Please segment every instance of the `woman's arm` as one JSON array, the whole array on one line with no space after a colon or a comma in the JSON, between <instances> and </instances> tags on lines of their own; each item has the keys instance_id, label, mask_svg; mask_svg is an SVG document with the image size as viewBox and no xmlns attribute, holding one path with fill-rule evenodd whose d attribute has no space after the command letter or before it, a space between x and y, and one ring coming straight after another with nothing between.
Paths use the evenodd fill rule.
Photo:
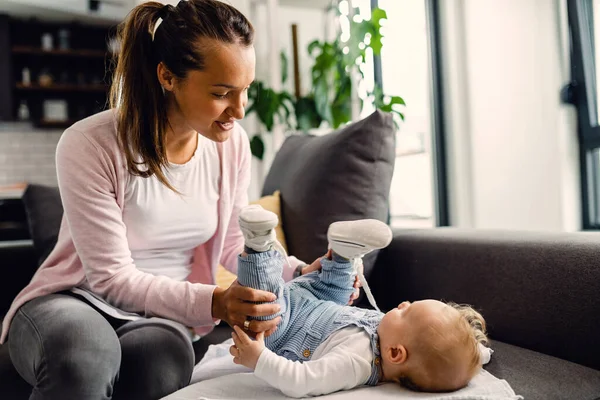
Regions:
<instances>
[{"instance_id":1,"label":"woman's arm","mask_svg":"<svg viewBox=\"0 0 600 400\"><path fill-rule=\"evenodd\" d=\"M126 311L136 312L146 316L158 316L168 318L190 326L195 326L212 324L211 307L214 286L175 281L163 276L155 276L138 270L133 262L126 235L126 227L122 218L122 211L117 202L117 185L124 184L119 178L121 165L117 165L120 161L110 157L106 150L88 138L85 133L72 129L67 129L58 144L56 157L58 182L65 215L75 247L91 289L111 304Z\"/></svg>"}]
</instances>

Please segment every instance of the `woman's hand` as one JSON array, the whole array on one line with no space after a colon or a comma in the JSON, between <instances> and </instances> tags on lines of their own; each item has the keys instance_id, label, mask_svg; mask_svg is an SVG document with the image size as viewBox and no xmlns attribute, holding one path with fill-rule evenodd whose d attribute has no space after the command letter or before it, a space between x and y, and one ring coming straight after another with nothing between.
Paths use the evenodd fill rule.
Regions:
<instances>
[{"instance_id":1,"label":"woman's hand","mask_svg":"<svg viewBox=\"0 0 600 400\"><path fill-rule=\"evenodd\" d=\"M250 317L267 316L272 315L280 311L280 306L277 304L252 304L255 302L271 302L276 300L276 296L272 293L241 286L237 280L227 289L217 288L213 291L212 314L213 318L221 319L228 323L231 327L238 326L244 326L245 321ZM265 336L272 334L281 320L281 316L266 321L250 320L247 331L252 336L260 332L264 332Z\"/></svg>"},{"instance_id":2,"label":"woman's hand","mask_svg":"<svg viewBox=\"0 0 600 400\"><path fill-rule=\"evenodd\" d=\"M232 332L232 336L234 343L234 345L230 347L230 353L234 358L234 363L244 365L244 366L253 370L255 369L260 356L265 347L264 337L264 333L257 333L256 338L254 342L239 326L234 326L235 332Z\"/></svg>"}]
</instances>

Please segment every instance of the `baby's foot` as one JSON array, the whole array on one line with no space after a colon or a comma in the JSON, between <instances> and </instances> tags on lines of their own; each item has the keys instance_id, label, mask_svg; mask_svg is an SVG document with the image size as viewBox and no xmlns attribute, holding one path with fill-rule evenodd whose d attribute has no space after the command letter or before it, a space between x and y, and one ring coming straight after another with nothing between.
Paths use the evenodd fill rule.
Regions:
<instances>
[{"instance_id":1,"label":"baby's foot","mask_svg":"<svg viewBox=\"0 0 600 400\"><path fill-rule=\"evenodd\" d=\"M327 235L330 247L334 252L343 257L348 259L361 258L365 255L374 250L383 248L388 246L392 239L392 232L388 225L380 221L372 219L364 219L353 221L343 221L332 223L329 227Z\"/></svg>"},{"instance_id":2,"label":"baby's foot","mask_svg":"<svg viewBox=\"0 0 600 400\"><path fill-rule=\"evenodd\" d=\"M372 219L363 219L365 220L347 221L336 222L330 225L327 235L330 247L335 254L350 260L355 270L364 289L370 303L377 311L379 309L364 276L360 267L362 263L362 257L372 251L386 247L390 244L393 235L389 226L380 221Z\"/></svg>"},{"instance_id":3,"label":"baby's foot","mask_svg":"<svg viewBox=\"0 0 600 400\"><path fill-rule=\"evenodd\" d=\"M243 208L239 215L239 224L245 240L245 246L258 252L264 252L270 250L276 240L274 228L278 225L278 218L275 213L265 210L259 205L250 205Z\"/></svg>"},{"instance_id":4,"label":"baby's foot","mask_svg":"<svg viewBox=\"0 0 600 400\"><path fill-rule=\"evenodd\" d=\"M265 252L274 249L287 259L286 251L276 237L275 228L278 223L278 218L276 214L264 209L259 205L249 205L242 209L238 218L239 224L245 240L245 246L257 252Z\"/></svg>"}]
</instances>

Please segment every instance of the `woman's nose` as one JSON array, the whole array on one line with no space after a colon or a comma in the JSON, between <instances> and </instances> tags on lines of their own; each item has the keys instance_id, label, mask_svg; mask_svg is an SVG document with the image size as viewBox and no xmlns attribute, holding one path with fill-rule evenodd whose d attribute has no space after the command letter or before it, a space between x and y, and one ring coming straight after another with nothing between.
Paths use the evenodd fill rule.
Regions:
<instances>
[{"instance_id":1,"label":"woman's nose","mask_svg":"<svg viewBox=\"0 0 600 400\"><path fill-rule=\"evenodd\" d=\"M245 107L247 100L246 102L244 96L239 96L235 101L231 103L227 111L227 114L236 119L239 120L243 119L245 115Z\"/></svg>"},{"instance_id":2,"label":"woman's nose","mask_svg":"<svg viewBox=\"0 0 600 400\"><path fill-rule=\"evenodd\" d=\"M245 115L245 111L244 107L240 107L236 105L237 106L232 106L227 110L227 114L233 118L237 120L239 120L243 119Z\"/></svg>"}]
</instances>

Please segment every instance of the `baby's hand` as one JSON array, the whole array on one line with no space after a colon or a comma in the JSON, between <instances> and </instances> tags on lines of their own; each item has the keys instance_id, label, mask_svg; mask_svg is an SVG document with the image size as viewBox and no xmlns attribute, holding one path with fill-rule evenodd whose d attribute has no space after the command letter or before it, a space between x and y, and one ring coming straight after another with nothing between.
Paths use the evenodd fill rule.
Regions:
<instances>
[{"instance_id":1,"label":"baby's hand","mask_svg":"<svg viewBox=\"0 0 600 400\"><path fill-rule=\"evenodd\" d=\"M301 275L305 275L312 272L321 270L322 266L321 265L321 260L322 258L326 258L331 259L331 250L327 250L329 251L322 257L317 258L312 264L305 266L302 270L302 271Z\"/></svg>"},{"instance_id":2,"label":"baby's hand","mask_svg":"<svg viewBox=\"0 0 600 400\"><path fill-rule=\"evenodd\" d=\"M234 363L243 365L254 370L261 354L265 348L264 337L264 332L261 332L256 335L256 340L253 341L240 327L236 325L232 334L234 345L230 347L230 353L234 358Z\"/></svg>"}]
</instances>

